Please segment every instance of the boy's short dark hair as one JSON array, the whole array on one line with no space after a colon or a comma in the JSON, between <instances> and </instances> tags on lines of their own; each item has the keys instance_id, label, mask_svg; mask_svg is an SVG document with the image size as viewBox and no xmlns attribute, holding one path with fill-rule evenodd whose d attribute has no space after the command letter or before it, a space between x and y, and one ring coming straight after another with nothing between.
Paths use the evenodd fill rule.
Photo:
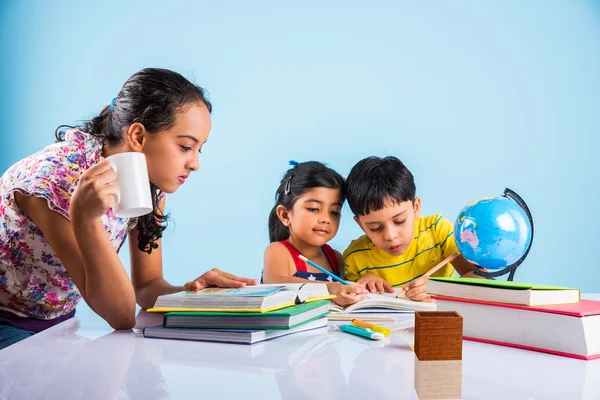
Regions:
<instances>
[{"instance_id":1,"label":"boy's short dark hair","mask_svg":"<svg viewBox=\"0 0 600 400\"><path fill-rule=\"evenodd\" d=\"M355 215L366 215L373 211L377 211L384 208L385 204L390 201L397 203L415 200L416 187L413 175L408 169L398 158L391 156L383 158L372 156L359 161L351 170L346 181L346 193L349 206Z\"/></svg>"}]
</instances>

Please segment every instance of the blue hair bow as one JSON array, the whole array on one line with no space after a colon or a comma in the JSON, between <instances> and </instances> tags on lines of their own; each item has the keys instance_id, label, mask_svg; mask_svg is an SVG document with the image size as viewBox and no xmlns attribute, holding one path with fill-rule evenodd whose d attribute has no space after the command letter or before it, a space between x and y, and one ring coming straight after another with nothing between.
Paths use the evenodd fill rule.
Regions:
<instances>
[{"instance_id":1,"label":"blue hair bow","mask_svg":"<svg viewBox=\"0 0 600 400\"><path fill-rule=\"evenodd\" d=\"M296 167L299 163L298 162L294 160L290 160L289 163L289 165L294 166L292 167Z\"/></svg>"},{"instance_id":2,"label":"blue hair bow","mask_svg":"<svg viewBox=\"0 0 600 400\"><path fill-rule=\"evenodd\" d=\"M116 97L112 99L109 109L111 113L114 109L114 106L116 102L117 98Z\"/></svg>"}]
</instances>

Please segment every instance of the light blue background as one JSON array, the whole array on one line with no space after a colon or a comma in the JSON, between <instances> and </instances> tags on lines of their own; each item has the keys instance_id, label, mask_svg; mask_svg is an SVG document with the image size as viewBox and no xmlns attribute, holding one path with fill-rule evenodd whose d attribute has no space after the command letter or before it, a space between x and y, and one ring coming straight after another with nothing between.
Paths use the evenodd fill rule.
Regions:
<instances>
[{"instance_id":1,"label":"light blue background","mask_svg":"<svg viewBox=\"0 0 600 400\"><path fill-rule=\"evenodd\" d=\"M600 292L598 213L597 201L600 165L596 155L600 122L600 2L556 1L321 2L244 1L202 2L97 2L85 5L75 1L0 1L0 102L0 171L52 141L55 126L93 117L114 97L126 79L142 67L157 66L175 69L208 89L214 104L214 129L201 157L201 170L167 201L174 220L164 239L164 270L168 280L181 284L214 267L257 278L261 272L263 250L268 243L267 220L276 188L289 159L325 161L345 176L355 162L368 155L397 155L414 171L425 214L442 213L453 221L463 205L480 196L501 194L508 186L527 200L535 219L536 234L530 256L516 275L518 280L580 287L584 291ZM341 252L360 232L346 207L341 228L332 245Z\"/></svg>"}]
</instances>

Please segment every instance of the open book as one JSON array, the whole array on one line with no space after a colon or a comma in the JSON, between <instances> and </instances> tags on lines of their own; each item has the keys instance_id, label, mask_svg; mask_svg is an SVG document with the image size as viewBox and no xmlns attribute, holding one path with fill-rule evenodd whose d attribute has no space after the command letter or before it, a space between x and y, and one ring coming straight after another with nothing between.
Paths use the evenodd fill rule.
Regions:
<instances>
[{"instance_id":1,"label":"open book","mask_svg":"<svg viewBox=\"0 0 600 400\"><path fill-rule=\"evenodd\" d=\"M326 284L316 283L308 283L306 284L279 284L246 286L242 288L208 288L195 292L182 292L158 296L153 308L148 309L149 312L194 311L253 312L266 312L306 302L335 298L329 294Z\"/></svg>"},{"instance_id":2,"label":"open book","mask_svg":"<svg viewBox=\"0 0 600 400\"><path fill-rule=\"evenodd\" d=\"M357 303L344 307L331 303L329 309L331 313L341 313L345 314L354 313L397 313L395 312L410 313L416 311L434 311L436 308L435 303L413 301L405 297L396 298L401 289L396 289L394 293L376 294L370 294L364 299Z\"/></svg>"}]
</instances>

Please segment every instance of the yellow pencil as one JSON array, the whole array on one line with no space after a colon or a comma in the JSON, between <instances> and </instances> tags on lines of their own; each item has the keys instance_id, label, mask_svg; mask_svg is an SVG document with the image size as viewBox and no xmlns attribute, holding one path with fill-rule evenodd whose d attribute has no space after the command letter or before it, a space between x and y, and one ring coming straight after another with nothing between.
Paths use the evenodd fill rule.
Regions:
<instances>
[{"instance_id":1,"label":"yellow pencil","mask_svg":"<svg viewBox=\"0 0 600 400\"><path fill-rule=\"evenodd\" d=\"M358 319L353 319L352 321L352 325L372 330L372 331L381 333L385 336L389 336L391 332L389 328L383 326L377 325Z\"/></svg>"},{"instance_id":2,"label":"yellow pencil","mask_svg":"<svg viewBox=\"0 0 600 400\"><path fill-rule=\"evenodd\" d=\"M421 277L427 278L431 276L432 274L436 272L448 263L454 260L459 255L456 253L452 253L452 254L438 264L434 267L430 269L430 270L426 273Z\"/></svg>"},{"instance_id":3,"label":"yellow pencil","mask_svg":"<svg viewBox=\"0 0 600 400\"><path fill-rule=\"evenodd\" d=\"M422 277L426 279L429 277L448 263L454 260L459 255L456 253L452 253L452 254L432 268L427 272L420 277ZM402 291L395 297L397 298L399 297L401 293L405 293Z\"/></svg>"}]
</instances>

